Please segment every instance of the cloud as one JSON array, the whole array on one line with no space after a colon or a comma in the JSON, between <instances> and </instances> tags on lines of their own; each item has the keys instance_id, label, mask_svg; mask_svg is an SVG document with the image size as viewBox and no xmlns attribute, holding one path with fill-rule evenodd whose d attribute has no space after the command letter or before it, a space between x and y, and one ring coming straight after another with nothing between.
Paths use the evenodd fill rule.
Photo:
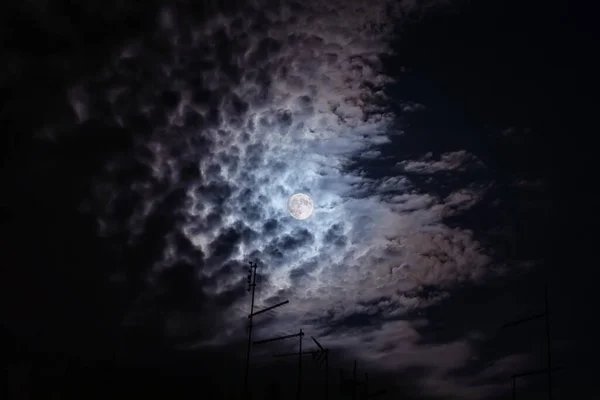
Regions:
<instances>
[{"instance_id":1,"label":"cloud","mask_svg":"<svg viewBox=\"0 0 600 400\"><path fill-rule=\"evenodd\" d=\"M355 258L368 265L384 255L380 250L395 245L384 240L378 247L373 241L386 234L399 238L403 230L389 227L391 221L416 229L422 228L419 214L429 213L424 204L404 205L404 210L385 211L386 204L374 199L355 199L351 197L352 188L347 183L344 192L326 190L326 184L334 179L344 189L344 181L361 181L343 170L343 156L385 141L386 124L392 117L373 100L381 95L378 89L389 80L379 72L377 55L388 51L379 33L364 28L364 23L349 23L369 18L347 8L317 12L313 10L297 10L293 15L299 20L294 24L290 13L280 21L276 18L270 31L243 38L245 30L234 30L223 21L206 24L202 33L196 32L196 42L224 43L218 46L207 46L199 57L215 61L203 74L204 86L190 87L195 103L185 103L185 88L178 97L169 80L155 82L155 94L143 100L155 112L167 113L165 121L175 124L185 113L198 113L204 122L205 149L191 144L185 124L176 137L169 125L156 129L146 147L156 149L151 167L157 178L172 186L186 184L195 188L187 193L189 202L171 206L189 217L176 228L188 233L189 240L203 252L207 261L205 271L216 271L226 260L260 256L271 274L273 293L290 285L288 271L296 270L308 260L318 259L322 270L327 262L356 264ZM295 191L307 191L315 198L316 212L304 229L312 240L296 239L299 230L284 212L285 199ZM357 265L345 280L345 288L333 293L342 298L357 285L382 278L370 272L366 277ZM200 182L181 182L182 163L199 158ZM238 231L261 232L265 220L278 221L273 239L267 241L251 233L243 244ZM377 186L371 185L370 193L384 193L393 188L402 191L401 178L389 178ZM428 280L438 264L443 271L444 264L439 257L422 271L412 273L416 280ZM221 107L217 109L209 102L200 103L193 93L204 89L210 99L219 99ZM415 248L423 235L412 231L406 239ZM126 121L128 117L114 108L115 121ZM338 246L328 247L333 234L339 235ZM219 53L222 46L229 46L227 60ZM187 57L193 60L194 48L186 49ZM236 63L235 77L226 63ZM117 65L114 74L128 73ZM429 250L420 259L432 259ZM447 260L454 263L455 254L449 254ZM422 201L423 197L414 194L414 201ZM349 221L342 229L338 221ZM336 63L329 62L333 54L337 59ZM446 275L451 279L454 268ZM176 53L184 50L174 47Z\"/></svg>"},{"instance_id":2,"label":"cloud","mask_svg":"<svg viewBox=\"0 0 600 400\"><path fill-rule=\"evenodd\" d=\"M122 325L157 331L176 342L184 340L196 346L226 345L240 339L246 310L245 283L247 260L259 261L261 284L257 305L262 308L288 297L290 305L277 311L277 321L267 318L256 330L258 336L293 330L301 323L308 330L325 333L326 340L355 349L359 357L389 369L417 366L442 374L464 364L474 350L467 339L436 345L420 343L416 327L424 321L408 322L400 319L443 300L452 287L466 282L480 282L495 273L487 250L471 231L445 225L444 219L461 213L477 204L486 188L458 187L445 197L417 190L410 174L432 174L444 171L463 171L483 166L475 156L462 151L398 162L399 169L373 179L349 166L356 156L375 159L396 132L384 89L392 80L383 71L380 56L392 54L388 44L394 22L405 10L418 10L416 1L395 6L380 0L355 8L354 3L300 2L282 2L279 8L268 7L257 1L226 15L218 14L201 23L186 15L185 7L162 9L153 35L127 41L98 75L75 82L65 100L72 108L72 120L51 135L58 142L77 132L83 136L92 132L124 143L106 152L103 167L91 183L90 194L81 207L96 218L99 235L120 242L124 261L119 269L111 272L114 284L135 288ZM297 191L310 194L316 207L313 215L303 222L290 217L285 209L288 197Z\"/></svg>"},{"instance_id":3,"label":"cloud","mask_svg":"<svg viewBox=\"0 0 600 400\"><path fill-rule=\"evenodd\" d=\"M431 174L446 171L464 171L467 169L480 168L484 167L483 163L473 155L463 150L445 153L440 155L439 160L434 160L433 153L428 153L420 160L408 160L402 161L397 164L403 171L421 174Z\"/></svg>"}]
</instances>

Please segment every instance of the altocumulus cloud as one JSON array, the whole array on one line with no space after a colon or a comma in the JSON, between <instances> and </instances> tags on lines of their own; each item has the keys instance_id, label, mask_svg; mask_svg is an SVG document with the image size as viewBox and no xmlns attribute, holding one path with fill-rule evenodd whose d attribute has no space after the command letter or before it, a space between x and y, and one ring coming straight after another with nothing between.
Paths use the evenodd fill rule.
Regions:
<instances>
[{"instance_id":1,"label":"altocumulus cloud","mask_svg":"<svg viewBox=\"0 0 600 400\"><path fill-rule=\"evenodd\" d=\"M473 346L468 339L435 347L419 344L417 327L427 322L402 320L407 314L439 302L455 284L480 281L499 271L487 252L470 231L444 225L443 220L478 203L485 188L461 188L445 197L417 191L406 172L424 173L483 166L465 152L451 153L436 161L429 156L399 162L396 176L374 179L351 167L355 157L374 158L393 135L400 135L383 89L392 80L383 73L380 57L393 52L388 46L394 25L407 12L423 6L372 1L360 7L353 2L282 1L275 6L259 0L238 10L197 23L183 9L163 8L157 17L155 33L126 42L99 74L82 79L68 92L75 128L113 131L131 137L130 150L112 156L94 181L92 194L82 205L82 209L97 216L98 234L122 240L131 264L111 273L115 286L138 281L139 295L129 306L123 325L154 328L170 339L190 338L190 346L220 346L240 339L246 312L246 261L257 259L262 280L258 307L263 307L287 297L292 303L259 326L257 335L292 332L300 325L327 342L348 349L385 370L419 365L434 369L437 377L467 362ZM296 191L311 194L316 209L308 220L295 220L286 211L287 198ZM376 322L353 329L347 319L360 314ZM45 139L60 141L64 126L44 130ZM403 112L417 112L422 106L407 104ZM369 347L358 346L368 339Z\"/></svg>"}]
</instances>

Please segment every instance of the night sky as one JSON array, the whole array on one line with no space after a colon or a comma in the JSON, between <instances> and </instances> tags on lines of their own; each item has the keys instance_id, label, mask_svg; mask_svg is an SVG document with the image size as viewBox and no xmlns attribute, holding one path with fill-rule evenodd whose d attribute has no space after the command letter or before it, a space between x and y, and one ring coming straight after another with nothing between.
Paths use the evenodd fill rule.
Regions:
<instances>
[{"instance_id":1,"label":"night sky","mask_svg":"<svg viewBox=\"0 0 600 400\"><path fill-rule=\"evenodd\" d=\"M500 331L502 324L544 311L544 288L548 286L553 364L564 368L554 374L554 399L594 392L595 336L592 325L595 265L586 258L593 250L593 177L588 177L594 147L581 137L593 137L596 125L583 122L594 112L590 77L595 69L589 54L593 53L591 18L550 2L488 1L216 1L93 2L23 1L0 12L3 61L0 70L2 101L2 287L3 354L13 388L22 380L34 394L104 398L120 394L240 398L250 302L246 280L249 260L257 263L256 311L288 299L290 303L255 318L254 340L305 331L304 349L313 350L312 335L330 349L331 399L350 398L339 391L339 367L348 377L355 359L361 376L368 371L372 389L386 389L388 399L510 399L512 374L547 367L544 319ZM251 375L253 398L266 398L277 382L285 399L295 396L297 359L272 359L271 354L297 351L297 339L253 347ZM322 375L309 356L304 358L304 398L322 398ZM315 210L307 220L292 219L285 206L289 196L299 192L311 195ZM547 399L546 376L519 379L517 398Z\"/></svg>"}]
</instances>

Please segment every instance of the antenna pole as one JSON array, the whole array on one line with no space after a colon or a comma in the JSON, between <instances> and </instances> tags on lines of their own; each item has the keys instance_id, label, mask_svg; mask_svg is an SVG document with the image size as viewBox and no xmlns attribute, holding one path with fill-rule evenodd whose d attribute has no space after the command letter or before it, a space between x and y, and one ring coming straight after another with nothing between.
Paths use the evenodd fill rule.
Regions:
<instances>
[{"instance_id":1,"label":"antenna pole","mask_svg":"<svg viewBox=\"0 0 600 400\"><path fill-rule=\"evenodd\" d=\"M516 378L513 374L512 379L512 399L515 400L516 400Z\"/></svg>"},{"instance_id":2,"label":"antenna pole","mask_svg":"<svg viewBox=\"0 0 600 400\"><path fill-rule=\"evenodd\" d=\"M299 386L302 381L302 365L301 356L310 354L320 369L324 362L325 364L325 400L328 400L329 396L329 361L328 363L329 349L323 348L319 342L313 337L311 337L317 346L318 350L306 351L302 351L302 341L304 334L301 328L299 334L294 334L276 338L268 339L259 342L263 343L269 341L279 340L291 337L299 336L300 342L298 353L285 353L272 355L274 358L283 357L294 356L298 355L299 359L299 366L298 370L299 376L298 378Z\"/></svg>"},{"instance_id":3,"label":"antenna pole","mask_svg":"<svg viewBox=\"0 0 600 400\"><path fill-rule=\"evenodd\" d=\"M329 398L329 361L328 363L329 355L329 350L328 348L325 352L325 399L328 400Z\"/></svg>"},{"instance_id":4,"label":"antenna pole","mask_svg":"<svg viewBox=\"0 0 600 400\"><path fill-rule=\"evenodd\" d=\"M245 371L244 386L244 398L250 399L248 386L249 382L249 373L250 357L252 341L253 316L254 302L255 298L256 278L256 274L257 264L250 261L250 269L249 273L247 277L247 282L248 286L247 291L251 291L251 304L249 318L247 348Z\"/></svg>"},{"instance_id":5,"label":"antenna pole","mask_svg":"<svg viewBox=\"0 0 600 400\"><path fill-rule=\"evenodd\" d=\"M369 392L369 377L367 371L365 374L364 382L359 383L357 379L357 363L354 359L353 373L352 378L346 380L343 375L343 371L340 369L340 375L342 383L342 389L346 394L351 391L352 399L355 400L367 400L377 398L387 393L387 390L381 389L372 393ZM360 391L358 390L358 386L361 386Z\"/></svg>"},{"instance_id":6,"label":"antenna pole","mask_svg":"<svg viewBox=\"0 0 600 400\"><path fill-rule=\"evenodd\" d=\"M282 338L274 338L256 342L252 340L253 324L253 318L258 315L274 309L281 306L289 303L288 299L284 301L258 311L259 312L254 312L255 301L256 279L258 265L254 262L249 262L249 272L247 276L247 291L251 293L251 300L250 311L248 315L248 330L247 347L243 393L242 400L248 400L251 398L249 386L249 375L251 351L252 345L281 339Z\"/></svg>"},{"instance_id":7,"label":"antenna pole","mask_svg":"<svg viewBox=\"0 0 600 400\"><path fill-rule=\"evenodd\" d=\"M357 384L356 376L357 368L357 364L356 360L354 360L353 373L353 378L352 382L353 386L352 391L352 399L355 400L356 400Z\"/></svg>"},{"instance_id":8,"label":"antenna pole","mask_svg":"<svg viewBox=\"0 0 600 400\"><path fill-rule=\"evenodd\" d=\"M550 312L549 307L548 292L548 288L546 284L544 293L545 299L545 322L546 334L547 356L548 384L548 396L549 400L552 400L552 366L551 349L550 326L549 314Z\"/></svg>"},{"instance_id":9,"label":"antenna pole","mask_svg":"<svg viewBox=\"0 0 600 400\"><path fill-rule=\"evenodd\" d=\"M299 341L298 362L298 380L297 395L297 399L300 400L301 396L302 386L302 341L304 334L302 330L303 329L300 329L299 334Z\"/></svg>"},{"instance_id":10,"label":"antenna pole","mask_svg":"<svg viewBox=\"0 0 600 400\"><path fill-rule=\"evenodd\" d=\"M301 360L303 354L312 354L312 352L302 352L302 338L304 334L301 328L299 333L281 336L275 337L252 342L256 345L273 342L283 340L294 337L299 337L299 349L298 353L293 353L294 356L297 354L299 358L298 365L298 378L297 395L297 399L299 399L301 394L302 376L302 364ZM284 357L292 354L284 354L274 355L274 357Z\"/></svg>"},{"instance_id":11,"label":"antenna pole","mask_svg":"<svg viewBox=\"0 0 600 400\"><path fill-rule=\"evenodd\" d=\"M545 322L547 365L546 369L541 371L547 373L548 395L548 399L552 400L552 371L558 369L552 367L551 347L550 324L549 314L550 314L548 295L548 286L545 284L544 293L544 313L534 315L504 324L502 328L510 327L538 319L544 318ZM515 378L523 376L532 375L532 373L525 373L523 374L513 375L513 399L516 397Z\"/></svg>"},{"instance_id":12,"label":"antenna pole","mask_svg":"<svg viewBox=\"0 0 600 400\"><path fill-rule=\"evenodd\" d=\"M513 400L516 398L516 379L519 378L531 376L535 375L546 374L548 373L547 369L543 369L531 370L511 375L513 391ZM553 367L552 369L553 371L557 371L563 369L563 368L559 366L557 367Z\"/></svg>"}]
</instances>

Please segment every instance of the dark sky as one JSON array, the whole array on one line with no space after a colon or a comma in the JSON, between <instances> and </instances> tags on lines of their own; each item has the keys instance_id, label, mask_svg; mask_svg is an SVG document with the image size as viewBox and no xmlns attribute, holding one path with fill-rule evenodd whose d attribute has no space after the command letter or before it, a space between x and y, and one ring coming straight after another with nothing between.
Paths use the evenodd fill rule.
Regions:
<instances>
[{"instance_id":1,"label":"dark sky","mask_svg":"<svg viewBox=\"0 0 600 400\"><path fill-rule=\"evenodd\" d=\"M249 305L246 283L247 261L258 261L257 308L263 308L286 299L291 303L257 318L255 338L294 333L301 328L331 349L332 394L339 395L339 367L349 372L356 358L361 374L368 370L374 387L386 388L390 399L495 399L510 396L510 374L546 366L543 319L499 332L502 323L544 311L544 286L549 287L553 362L565 368L554 375L554 398L569 398L592 390L596 332L592 324L595 265L588 260L592 246L590 171L593 99L592 22L584 13L547 2L487 1L301 2L279 1L243 2L148 2L143 8L130 2L23 2L2 12L3 65L1 70L4 196L2 202L4 258L1 278L3 334L11 380L17 382L19 368L30 371L31 388L37 393L86 390L105 397L117 392L181 395L216 390L226 399L239 394L243 373L245 323ZM279 380L286 397L294 395L296 360L274 362L269 354L295 350L290 341L255 349L252 374L256 396L271 382ZM315 211L307 220L295 220L286 211L286 200L296 191L311 195ZM547 399L544 376L519 381L519 398ZM322 387L309 356L305 360L305 395L318 396Z\"/></svg>"}]
</instances>

